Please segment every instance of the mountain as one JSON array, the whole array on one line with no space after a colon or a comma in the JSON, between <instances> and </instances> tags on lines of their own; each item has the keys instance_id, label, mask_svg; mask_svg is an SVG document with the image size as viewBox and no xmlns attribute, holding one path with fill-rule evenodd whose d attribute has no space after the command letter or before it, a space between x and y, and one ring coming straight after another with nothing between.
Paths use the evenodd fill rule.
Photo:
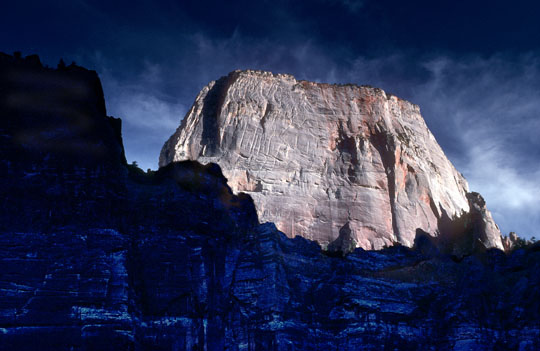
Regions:
<instances>
[{"instance_id":1,"label":"mountain","mask_svg":"<svg viewBox=\"0 0 540 351\"><path fill-rule=\"evenodd\" d=\"M43 67L36 56L0 55L0 350L382 350L538 350L540 346L540 246L534 245L505 253L497 249L475 250L462 257L440 251L430 235L417 234L414 249L397 245L377 251L355 250L343 257L323 250L317 242L298 237L290 239L271 223L259 224L253 199L244 194L233 194L217 164L202 165L194 161L174 162L155 172L146 172L126 163L123 153L120 120L107 116L100 82L96 73L74 65L55 69Z\"/></svg>"},{"instance_id":2,"label":"mountain","mask_svg":"<svg viewBox=\"0 0 540 351\"><path fill-rule=\"evenodd\" d=\"M324 247L345 251L358 247L377 250L397 243L411 247L419 231L446 240L455 235L456 225L449 232L447 224L456 221L464 222L461 235L471 237L477 246L503 248L500 232L480 195L469 193L467 182L446 157L422 118L418 106L369 86L323 84L296 80L293 76L259 71L235 71L203 88L180 126L163 147L159 165L164 166L174 161L187 160L219 164L234 192L245 192L253 198L261 221L275 222L277 228L291 237L298 235L318 242Z\"/></svg>"}]
</instances>

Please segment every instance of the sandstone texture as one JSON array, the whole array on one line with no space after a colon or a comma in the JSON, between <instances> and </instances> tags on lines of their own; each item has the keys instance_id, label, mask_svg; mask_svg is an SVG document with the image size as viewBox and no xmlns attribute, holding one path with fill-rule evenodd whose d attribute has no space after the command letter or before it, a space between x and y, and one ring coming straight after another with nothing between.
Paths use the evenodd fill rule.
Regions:
<instances>
[{"instance_id":1,"label":"sandstone texture","mask_svg":"<svg viewBox=\"0 0 540 351\"><path fill-rule=\"evenodd\" d=\"M271 223L259 224L254 204L248 195L233 195L217 164L202 165L194 161L175 162L149 174L125 163L118 119L107 118L100 84L95 73L76 67L54 70L0 53L0 265L0 350L19 351L197 350L218 351L275 350L279 351L316 350L512 350L535 351L540 349L540 244L506 253L496 249L477 251L460 259L437 250L428 235L417 236L415 249L398 246L376 251L357 249L344 257L322 251L318 244L300 237L288 238ZM351 226L341 228L342 243L350 245ZM473 197L478 204L478 214L482 213L480 198Z\"/></svg>"},{"instance_id":2,"label":"sandstone texture","mask_svg":"<svg viewBox=\"0 0 540 351\"><path fill-rule=\"evenodd\" d=\"M444 235L441 220L460 218L471 211L467 182L446 157L422 118L418 106L369 86L323 84L296 80L293 76L259 71L236 71L204 87L178 129L165 144L160 155L160 167L179 160L197 160L203 163L215 162L220 165L233 191L248 193L254 200L260 220L274 222L278 228L290 237L299 236L318 241L323 247L335 247L346 241L346 247L361 247L365 249L378 249L397 243L411 247L419 230L435 236ZM499 230L484 205L480 220L485 224L473 226L481 233L474 234L485 247L503 248Z\"/></svg>"}]
</instances>

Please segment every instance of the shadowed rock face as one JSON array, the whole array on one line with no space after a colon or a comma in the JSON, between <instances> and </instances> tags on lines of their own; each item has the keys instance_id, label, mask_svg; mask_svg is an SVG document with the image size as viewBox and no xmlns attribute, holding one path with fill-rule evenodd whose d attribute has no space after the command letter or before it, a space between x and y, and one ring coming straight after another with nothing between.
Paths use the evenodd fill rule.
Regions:
<instances>
[{"instance_id":1,"label":"shadowed rock face","mask_svg":"<svg viewBox=\"0 0 540 351\"><path fill-rule=\"evenodd\" d=\"M442 232L438 226L442 217L457 218L470 211L467 182L446 157L422 118L418 106L371 87L348 85L334 85L297 81L293 76L254 71L236 71L203 88L178 129L164 145L160 158L160 166L179 160L197 160L203 163L219 163L233 191L248 193L254 200L261 221L270 221L290 237L298 235L317 241L324 247L337 240L341 243L340 230L346 225L356 246L366 249L378 249L397 242L411 247L418 229L436 236ZM484 205L481 220L486 222L481 242L487 247L502 248L499 230Z\"/></svg>"},{"instance_id":2,"label":"shadowed rock face","mask_svg":"<svg viewBox=\"0 0 540 351\"><path fill-rule=\"evenodd\" d=\"M290 240L271 223L259 225L253 201L246 194L233 195L217 164L202 165L194 161L176 162L148 174L125 164L118 120L106 117L99 81L95 73L75 67L58 70L47 69L24 60L0 55L0 273L0 350L34 351L135 350L284 350L520 350L540 350L540 249L539 245L505 254L496 249L456 258L439 251L428 236L418 234L415 250L399 246L376 251L357 249L344 257L332 251L323 253L318 243L299 237ZM455 222L443 216L440 221L447 232L464 225L474 232L470 216L483 213L482 201L473 195L478 211ZM339 228L341 247L354 244L350 223ZM37 137L31 140L18 137L30 134ZM31 99L41 96L48 98L33 103Z\"/></svg>"}]
</instances>

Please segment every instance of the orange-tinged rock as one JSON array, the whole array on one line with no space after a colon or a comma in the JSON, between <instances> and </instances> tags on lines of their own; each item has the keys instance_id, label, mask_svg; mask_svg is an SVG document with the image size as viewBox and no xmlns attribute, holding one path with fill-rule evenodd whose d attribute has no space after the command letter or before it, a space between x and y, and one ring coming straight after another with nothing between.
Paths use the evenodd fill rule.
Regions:
<instances>
[{"instance_id":1,"label":"orange-tinged rock","mask_svg":"<svg viewBox=\"0 0 540 351\"><path fill-rule=\"evenodd\" d=\"M164 145L160 158L160 167L174 161L189 159L205 163L214 162L220 165L233 190L250 194L256 205L260 220L275 222L278 228L291 237L297 235L317 241L324 247L338 239L343 227L347 227L347 242L366 249L378 249L397 242L412 247L418 229L435 236L439 235L439 223L442 216L457 218L470 211L467 182L446 157L422 118L419 107L374 87L349 85L335 85L298 81L293 76L259 71L235 71L217 81L212 82L202 90L178 129ZM484 226L489 232L481 236L484 246L502 248L499 230L490 215L484 217L489 223Z\"/></svg>"}]
</instances>

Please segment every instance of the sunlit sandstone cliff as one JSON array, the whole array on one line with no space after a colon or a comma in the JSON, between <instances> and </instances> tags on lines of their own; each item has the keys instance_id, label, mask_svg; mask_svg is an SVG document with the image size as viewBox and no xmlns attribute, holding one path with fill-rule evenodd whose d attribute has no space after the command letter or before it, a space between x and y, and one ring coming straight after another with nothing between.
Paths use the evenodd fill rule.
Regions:
<instances>
[{"instance_id":1,"label":"sunlit sandstone cliff","mask_svg":"<svg viewBox=\"0 0 540 351\"><path fill-rule=\"evenodd\" d=\"M480 197L468 195L468 183L447 158L424 122L418 106L372 87L351 85L332 85L296 80L293 76L259 71L235 71L203 88L178 129L164 145L160 158L160 166L185 159L219 163L234 192L246 192L254 199L260 220L275 222L278 228L292 238L297 235L318 241L322 246L333 245L378 249L397 242L411 247L419 230L438 236L446 235L440 224L476 212L475 239L484 246L502 248L500 233Z\"/></svg>"},{"instance_id":2,"label":"sunlit sandstone cliff","mask_svg":"<svg viewBox=\"0 0 540 351\"><path fill-rule=\"evenodd\" d=\"M498 250L479 250L461 257L439 251L427 234L416 237L414 250L398 245L378 251L356 250L343 257L323 252L318 244L300 237L289 239L271 223L259 224L254 204L249 196L233 195L218 166L189 161L172 163L156 172L145 172L125 162L119 119L107 117L101 84L96 73L74 65L53 69L42 66L37 56L0 55L0 350L34 351L85 350L288 350L509 350L540 351L540 243L504 253ZM473 209L468 216L471 227L482 226L485 208L478 194L468 193ZM458 233L465 223L461 220L448 222L441 218L441 227L449 226L447 233ZM449 244L460 242L460 237L445 237ZM509 235L508 246L520 239L514 235Z\"/></svg>"}]
</instances>

